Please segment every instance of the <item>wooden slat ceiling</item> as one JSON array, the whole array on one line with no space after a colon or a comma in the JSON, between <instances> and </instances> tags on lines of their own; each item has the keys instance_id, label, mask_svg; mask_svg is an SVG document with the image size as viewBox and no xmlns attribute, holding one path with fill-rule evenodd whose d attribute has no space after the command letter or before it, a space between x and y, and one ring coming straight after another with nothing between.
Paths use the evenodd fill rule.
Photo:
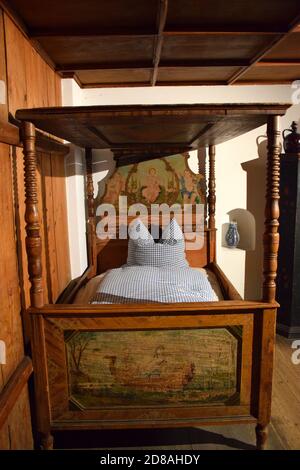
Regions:
<instances>
[{"instance_id":1,"label":"wooden slat ceiling","mask_svg":"<svg viewBox=\"0 0 300 470\"><path fill-rule=\"evenodd\" d=\"M11 0L1 3L13 16L36 46L63 77L74 77L82 87L181 85L266 83L289 83L300 77L300 0L87 0Z\"/></svg>"},{"instance_id":2,"label":"wooden slat ceiling","mask_svg":"<svg viewBox=\"0 0 300 470\"><path fill-rule=\"evenodd\" d=\"M284 115L289 104L226 104L222 105L212 104L205 105L165 105L65 107L53 108L40 108L17 110L16 119L30 121L39 129L78 145L78 146L104 149L108 148L114 151L118 164L131 162L136 159L159 156L195 149L207 145L221 143L251 130L266 123L270 114Z\"/></svg>"}]
</instances>

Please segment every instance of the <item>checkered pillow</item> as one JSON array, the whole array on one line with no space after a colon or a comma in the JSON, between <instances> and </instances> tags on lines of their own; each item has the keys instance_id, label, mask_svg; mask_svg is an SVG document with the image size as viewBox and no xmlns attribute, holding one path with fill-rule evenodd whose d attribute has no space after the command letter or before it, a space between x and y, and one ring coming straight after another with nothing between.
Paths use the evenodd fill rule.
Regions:
<instances>
[{"instance_id":1,"label":"checkered pillow","mask_svg":"<svg viewBox=\"0 0 300 470\"><path fill-rule=\"evenodd\" d=\"M170 222L165 228L162 233L161 237L158 242L159 243L166 245L175 245L178 243L184 242L184 236L182 231L175 218L173 218Z\"/></svg>"},{"instance_id":2,"label":"checkered pillow","mask_svg":"<svg viewBox=\"0 0 300 470\"><path fill-rule=\"evenodd\" d=\"M143 222L139 219L135 219L130 223L128 232L129 234L128 250L127 265L132 266L136 265L135 258L135 252L138 247L142 248L143 247L155 243L152 236Z\"/></svg>"},{"instance_id":3,"label":"checkered pillow","mask_svg":"<svg viewBox=\"0 0 300 470\"><path fill-rule=\"evenodd\" d=\"M166 229L169 227L169 234L173 236L168 238L166 236L168 232L166 232L162 243L155 243L152 237L144 225L142 229L142 222L138 220L137 224L140 224L142 233L145 235L144 229L146 229L148 233L148 238L132 238L129 231L128 253L127 264L129 266L148 266L168 268L180 268L188 266L185 256L185 246L182 231L175 220L176 224L171 222ZM178 228L181 233L181 239L174 238L179 235ZM163 243L166 241L171 241L171 243Z\"/></svg>"}]
</instances>

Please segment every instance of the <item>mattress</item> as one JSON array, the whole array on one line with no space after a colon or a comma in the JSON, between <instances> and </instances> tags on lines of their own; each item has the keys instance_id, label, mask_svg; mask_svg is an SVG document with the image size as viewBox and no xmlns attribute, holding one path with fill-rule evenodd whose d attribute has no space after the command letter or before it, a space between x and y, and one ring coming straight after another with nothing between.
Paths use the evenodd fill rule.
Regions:
<instances>
[{"instance_id":1,"label":"mattress","mask_svg":"<svg viewBox=\"0 0 300 470\"><path fill-rule=\"evenodd\" d=\"M75 298L73 303L78 304L86 304L90 303L94 296L95 296L100 284L106 275L110 271L108 271L100 275L96 276L87 282L78 292ZM203 268L191 268L201 272L205 275L205 276L209 283L214 293L215 299L213 300L222 300L224 299L221 288L215 275L211 270Z\"/></svg>"}]
</instances>

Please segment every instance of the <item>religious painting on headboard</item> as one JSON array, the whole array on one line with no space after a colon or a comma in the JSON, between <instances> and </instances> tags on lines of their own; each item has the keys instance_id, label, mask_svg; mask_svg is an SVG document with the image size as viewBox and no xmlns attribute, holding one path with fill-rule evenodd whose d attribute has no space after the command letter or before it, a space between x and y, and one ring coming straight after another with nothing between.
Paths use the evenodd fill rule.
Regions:
<instances>
[{"instance_id":1,"label":"religious painting on headboard","mask_svg":"<svg viewBox=\"0 0 300 470\"><path fill-rule=\"evenodd\" d=\"M193 173L189 167L187 161L189 157L189 153L184 153L145 161L116 168L112 176L107 180L104 195L97 202L98 204L105 203L113 204L117 209L119 196L122 195L127 195L129 205L137 203L141 203L148 207L152 204L160 204L164 203L171 205L176 203L181 205L188 204L197 204L204 203L205 199L201 185L201 181L205 176Z\"/></svg>"}]
</instances>

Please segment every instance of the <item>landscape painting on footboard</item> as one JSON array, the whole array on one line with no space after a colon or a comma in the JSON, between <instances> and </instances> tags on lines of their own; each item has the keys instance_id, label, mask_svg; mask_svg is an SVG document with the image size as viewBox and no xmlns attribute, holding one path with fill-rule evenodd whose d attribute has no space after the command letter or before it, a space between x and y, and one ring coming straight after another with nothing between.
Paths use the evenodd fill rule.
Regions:
<instances>
[{"instance_id":1,"label":"landscape painting on footboard","mask_svg":"<svg viewBox=\"0 0 300 470\"><path fill-rule=\"evenodd\" d=\"M235 326L226 328L193 328L166 330L96 331L77 331L67 330L64 334L68 367L69 397L71 407L78 409L100 409L104 407L149 406L154 405L158 406L225 404L239 404L240 367L243 326Z\"/></svg>"}]
</instances>

